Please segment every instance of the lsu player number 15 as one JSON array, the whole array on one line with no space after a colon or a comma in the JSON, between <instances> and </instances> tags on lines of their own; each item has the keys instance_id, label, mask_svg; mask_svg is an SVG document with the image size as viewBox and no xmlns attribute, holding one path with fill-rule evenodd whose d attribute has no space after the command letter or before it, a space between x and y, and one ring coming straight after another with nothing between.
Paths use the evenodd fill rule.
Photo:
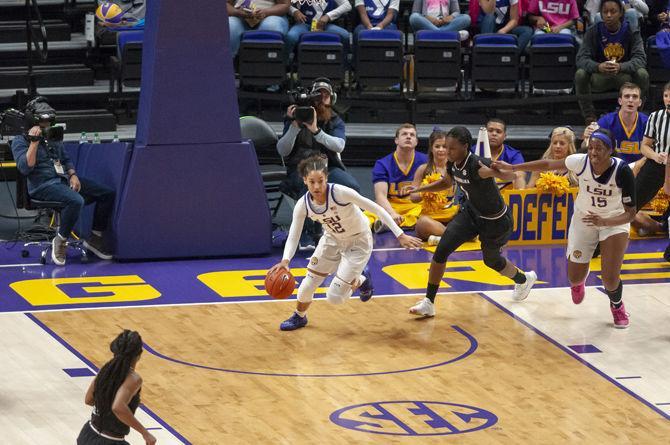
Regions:
<instances>
[{"instance_id":1,"label":"lsu player number 15","mask_svg":"<svg viewBox=\"0 0 670 445\"><path fill-rule=\"evenodd\" d=\"M580 304L585 295L585 281L589 272L589 264L596 246L600 243L602 256L602 282L610 301L610 307L616 328L626 328L629 324L629 319L622 300L622 284L620 273L624 255L628 245L630 222L635 218L636 204L634 177L630 167L622 160L615 157L615 143L611 133L604 129L598 129L590 137L587 154L573 154L562 160L541 160L515 165L494 163L494 168L516 171L541 171L565 168L575 173L578 179L579 189L569 230L567 251L568 271L573 303Z\"/></svg>"}]
</instances>

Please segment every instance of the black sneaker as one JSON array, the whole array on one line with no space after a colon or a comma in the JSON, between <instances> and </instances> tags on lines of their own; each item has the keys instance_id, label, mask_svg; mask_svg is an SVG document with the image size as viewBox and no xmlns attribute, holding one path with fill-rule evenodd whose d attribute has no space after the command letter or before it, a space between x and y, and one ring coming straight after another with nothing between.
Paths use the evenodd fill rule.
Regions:
<instances>
[{"instance_id":1,"label":"black sneaker","mask_svg":"<svg viewBox=\"0 0 670 445\"><path fill-rule=\"evenodd\" d=\"M99 235L92 234L88 240L84 240L83 243L84 247L95 255L99 258L105 260L110 260L114 257L109 253L105 247L103 239Z\"/></svg>"}]
</instances>

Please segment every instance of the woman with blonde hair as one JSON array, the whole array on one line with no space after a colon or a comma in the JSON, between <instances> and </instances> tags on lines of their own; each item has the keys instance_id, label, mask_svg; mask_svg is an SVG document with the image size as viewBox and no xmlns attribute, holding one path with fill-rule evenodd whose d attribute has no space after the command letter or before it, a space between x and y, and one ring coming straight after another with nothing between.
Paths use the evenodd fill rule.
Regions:
<instances>
[{"instance_id":1,"label":"woman with blonde hair","mask_svg":"<svg viewBox=\"0 0 670 445\"><path fill-rule=\"evenodd\" d=\"M550 145L544 153L541 159L546 160L561 160L567 158L568 156L576 153L575 136L574 131L568 127L557 127L552 131L550 139ZM566 169L552 170L555 174L567 177L571 187L577 186L578 182L575 173ZM534 188L541 172L536 171L532 173L526 188Z\"/></svg>"}]
</instances>

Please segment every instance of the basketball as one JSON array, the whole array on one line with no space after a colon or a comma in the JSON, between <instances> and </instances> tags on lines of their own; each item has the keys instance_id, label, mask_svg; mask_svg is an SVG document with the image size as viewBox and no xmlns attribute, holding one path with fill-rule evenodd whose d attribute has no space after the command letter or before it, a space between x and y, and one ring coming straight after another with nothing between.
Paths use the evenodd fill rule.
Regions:
<instances>
[{"instance_id":1,"label":"basketball","mask_svg":"<svg viewBox=\"0 0 670 445\"><path fill-rule=\"evenodd\" d=\"M100 4L96 11L96 17L102 21L109 23L117 23L121 22L124 13L122 9L116 4L112 2L107 2Z\"/></svg>"},{"instance_id":2,"label":"basketball","mask_svg":"<svg viewBox=\"0 0 670 445\"><path fill-rule=\"evenodd\" d=\"M265 290L273 299L285 299L292 295L296 285L296 282L292 274L284 269L277 269L277 270L267 275L265 279Z\"/></svg>"}]
</instances>

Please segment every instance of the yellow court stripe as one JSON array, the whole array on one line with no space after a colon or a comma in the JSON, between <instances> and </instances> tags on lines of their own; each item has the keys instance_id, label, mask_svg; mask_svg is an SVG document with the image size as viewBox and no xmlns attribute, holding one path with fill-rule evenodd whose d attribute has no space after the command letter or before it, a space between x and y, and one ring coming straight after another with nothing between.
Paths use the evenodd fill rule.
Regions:
<instances>
[{"instance_id":1,"label":"yellow court stripe","mask_svg":"<svg viewBox=\"0 0 670 445\"><path fill-rule=\"evenodd\" d=\"M654 273L630 274L623 274L620 276L621 280L634 280L655 279L670 278L670 272L656 272ZM603 278L600 274L598 278Z\"/></svg>"},{"instance_id":2,"label":"yellow court stripe","mask_svg":"<svg viewBox=\"0 0 670 445\"><path fill-rule=\"evenodd\" d=\"M633 270L646 269L661 268L670 269L670 263L666 262L651 262L647 263L624 263L622 266L622 270Z\"/></svg>"}]
</instances>

